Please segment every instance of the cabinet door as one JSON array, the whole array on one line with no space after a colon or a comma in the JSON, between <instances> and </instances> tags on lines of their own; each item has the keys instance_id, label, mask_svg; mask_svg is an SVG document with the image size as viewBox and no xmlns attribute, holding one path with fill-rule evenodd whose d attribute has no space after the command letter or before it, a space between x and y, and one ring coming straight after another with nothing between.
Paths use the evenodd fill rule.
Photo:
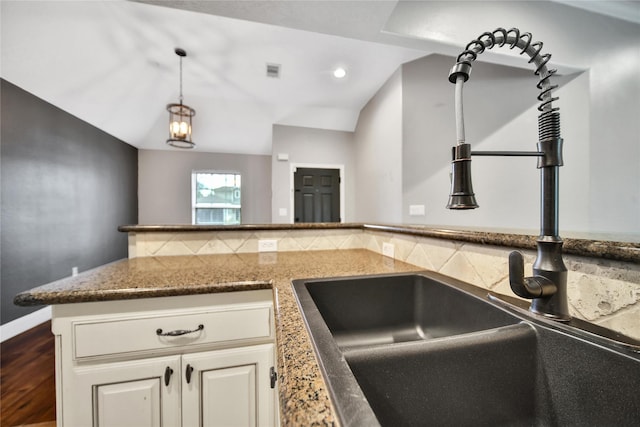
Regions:
<instances>
[{"instance_id":1,"label":"cabinet door","mask_svg":"<svg viewBox=\"0 0 640 427\"><path fill-rule=\"evenodd\" d=\"M182 363L183 389L183 419L185 427L238 426L242 427L271 426L275 424L275 390L270 387L270 369L273 365L274 355L273 343L254 346L184 355Z\"/></svg>"},{"instance_id":2,"label":"cabinet door","mask_svg":"<svg viewBox=\"0 0 640 427\"><path fill-rule=\"evenodd\" d=\"M65 426L124 427L146 427L179 426L181 422L180 403L180 356L167 357L96 365L75 368L71 387L65 388L63 396L65 406L63 417Z\"/></svg>"}]
</instances>

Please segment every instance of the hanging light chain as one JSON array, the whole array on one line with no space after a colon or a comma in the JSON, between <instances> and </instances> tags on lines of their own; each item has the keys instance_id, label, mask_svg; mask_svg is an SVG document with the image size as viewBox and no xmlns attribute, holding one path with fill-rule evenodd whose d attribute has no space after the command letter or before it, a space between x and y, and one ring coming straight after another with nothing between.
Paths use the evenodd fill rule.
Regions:
<instances>
[{"instance_id":1,"label":"hanging light chain","mask_svg":"<svg viewBox=\"0 0 640 427\"><path fill-rule=\"evenodd\" d=\"M182 80L182 62L183 56L179 54L180 68L180 88L179 101L181 105L183 103L183 99Z\"/></svg>"}]
</instances>

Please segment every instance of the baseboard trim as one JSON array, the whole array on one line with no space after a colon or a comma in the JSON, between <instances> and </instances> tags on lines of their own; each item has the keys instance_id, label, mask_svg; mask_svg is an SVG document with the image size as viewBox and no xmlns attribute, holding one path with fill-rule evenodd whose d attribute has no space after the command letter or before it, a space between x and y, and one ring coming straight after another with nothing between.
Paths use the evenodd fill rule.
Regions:
<instances>
[{"instance_id":1,"label":"baseboard trim","mask_svg":"<svg viewBox=\"0 0 640 427\"><path fill-rule=\"evenodd\" d=\"M0 342L3 342L20 334L51 319L52 313L51 306L48 306L39 310L9 322L0 326Z\"/></svg>"}]
</instances>

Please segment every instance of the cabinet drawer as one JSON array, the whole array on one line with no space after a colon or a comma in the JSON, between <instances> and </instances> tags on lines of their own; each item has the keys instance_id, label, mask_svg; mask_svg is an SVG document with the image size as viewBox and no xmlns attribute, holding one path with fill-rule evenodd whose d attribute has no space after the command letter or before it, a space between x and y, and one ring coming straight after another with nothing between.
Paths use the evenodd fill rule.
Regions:
<instances>
[{"instance_id":1,"label":"cabinet drawer","mask_svg":"<svg viewBox=\"0 0 640 427\"><path fill-rule=\"evenodd\" d=\"M272 337L271 322L271 306L260 306L247 308L186 313L182 314L154 315L136 318L126 318L87 322L73 322L73 333L74 355L76 359L89 357L172 348L263 338ZM158 329L164 333L175 331L195 331L179 336L160 336Z\"/></svg>"}]
</instances>

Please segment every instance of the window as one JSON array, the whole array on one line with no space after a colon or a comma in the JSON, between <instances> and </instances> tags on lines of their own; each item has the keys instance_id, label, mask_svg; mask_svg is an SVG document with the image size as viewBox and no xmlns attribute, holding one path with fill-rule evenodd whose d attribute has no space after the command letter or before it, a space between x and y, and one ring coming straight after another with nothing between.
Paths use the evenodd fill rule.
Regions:
<instances>
[{"instance_id":1,"label":"window","mask_svg":"<svg viewBox=\"0 0 640 427\"><path fill-rule=\"evenodd\" d=\"M203 224L226 225L241 224L241 175L234 173L198 172L192 172L192 220L193 224Z\"/></svg>"}]
</instances>

